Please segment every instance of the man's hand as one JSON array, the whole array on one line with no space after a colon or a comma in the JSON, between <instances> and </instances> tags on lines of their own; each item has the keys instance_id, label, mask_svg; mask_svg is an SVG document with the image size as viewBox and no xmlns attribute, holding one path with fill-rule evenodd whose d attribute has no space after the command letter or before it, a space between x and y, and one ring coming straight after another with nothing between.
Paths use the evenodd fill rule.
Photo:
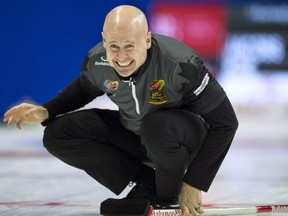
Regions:
<instances>
[{"instance_id":1,"label":"man's hand","mask_svg":"<svg viewBox=\"0 0 288 216\"><path fill-rule=\"evenodd\" d=\"M15 120L16 124L16 128L21 129L21 124L24 123L37 124L42 122L47 119L48 119L48 113L47 109L41 106L34 105L34 104L23 103L21 104L13 107L7 111L4 115L4 117L3 122L8 122L6 127L10 127Z\"/></svg>"},{"instance_id":2,"label":"man's hand","mask_svg":"<svg viewBox=\"0 0 288 216\"><path fill-rule=\"evenodd\" d=\"M179 201L180 207L182 211L183 216L190 216L190 215L194 216L198 216L204 212L202 208L201 209L202 203L202 192L199 190L183 182L182 188L180 193L179 196Z\"/></svg>"}]
</instances>

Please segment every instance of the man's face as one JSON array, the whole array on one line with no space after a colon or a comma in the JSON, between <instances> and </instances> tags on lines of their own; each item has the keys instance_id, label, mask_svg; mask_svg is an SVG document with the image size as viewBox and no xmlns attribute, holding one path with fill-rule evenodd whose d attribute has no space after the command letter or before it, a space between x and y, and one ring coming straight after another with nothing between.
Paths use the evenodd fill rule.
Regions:
<instances>
[{"instance_id":1,"label":"man's face","mask_svg":"<svg viewBox=\"0 0 288 216\"><path fill-rule=\"evenodd\" d=\"M106 50L107 57L110 64L117 72L120 76L124 77L128 77L136 71L142 65L143 65L147 57L147 51L151 46L151 32L146 33L140 32L133 34L114 33L108 32L102 33L103 39L103 45Z\"/></svg>"}]
</instances>

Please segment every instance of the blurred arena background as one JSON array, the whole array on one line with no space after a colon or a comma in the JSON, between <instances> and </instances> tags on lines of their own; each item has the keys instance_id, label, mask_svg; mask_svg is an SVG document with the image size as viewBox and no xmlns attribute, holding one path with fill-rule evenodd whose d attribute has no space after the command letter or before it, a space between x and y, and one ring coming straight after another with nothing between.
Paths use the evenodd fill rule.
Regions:
<instances>
[{"instance_id":1,"label":"blurred arena background","mask_svg":"<svg viewBox=\"0 0 288 216\"><path fill-rule=\"evenodd\" d=\"M240 125L236 138L247 139L260 138L264 143L268 139L277 140L287 146L288 132L288 21L288 1L252 1L248 0L237 1L229 0L223 1L165 0L150 0L145 1L135 0L107 0L103 1L87 0L53 0L48 2L40 0L12 0L0 2L0 54L2 81L0 87L0 116L10 107L20 102L34 102L40 104L47 101L56 94L74 78L80 74L80 66L83 58L92 46L101 40L101 34L102 26L106 13L116 6L122 4L130 4L138 7L144 11L148 17L151 31L175 37L193 47L205 61L206 65L222 85L231 99L240 121ZM92 106L116 108L103 98L94 102Z\"/></svg>"}]
</instances>

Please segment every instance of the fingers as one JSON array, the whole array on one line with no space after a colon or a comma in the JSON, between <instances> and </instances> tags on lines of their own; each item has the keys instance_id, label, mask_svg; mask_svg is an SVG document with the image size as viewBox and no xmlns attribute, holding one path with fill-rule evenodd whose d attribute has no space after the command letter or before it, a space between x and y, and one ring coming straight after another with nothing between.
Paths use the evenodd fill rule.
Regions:
<instances>
[{"instance_id":1,"label":"fingers","mask_svg":"<svg viewBox=\"0 0 288 216\"><path fill-rule=\"evenodd\" d=\"M183 207L181 208L182 212L182 215L185 216L190 216L190 211L188 207Z\"/></svg>"},{"instance_id":2,"label":"fingers","mask_svg":"<svg viewBox=\"0 0 288 216\"><path fill-rule=\"evenodd\" d=\"M34 124L38 124L42 122L47 119L48 119L49 115L48 110L44 107L31 104L26 104L24 103L19 105L12 108L5 113L3 121L9 123L7 123L7 127L11 127L12 123L16 121L16 127L21 130L21 124L24 123Z\"/></svg>"},{"instance_id":3,"label":"fingers","mask_svg":"<svg viewBox=\"0 0 288 216\"><path fill-rule=\"evenodd\" d=\"M180 205L180 207L182 211L182 215L185 216L198 216L202 214L203 212L204 214L204 212L200 204L188 205L187 203L185 204Z\"/></svg>"},{"instance_id":4,"label":"fingers","mask_svg":"<svg viewBox=\"0 0 288 216\"><path fill-rule=\"evenodd\" d=\"M15 115L8 115L4 117L3 121L6 122L7 122L7 127L10 128L12 124L16 119Z\"/></svg>"},{"instance_id":5,"label":"fingers","mask_svg":"<svg viewBox=\"0 0 288 216\"><path fill-rule=\"evenodd\" d=\"M7 119L8 118L4 118L4 122L7 122L7 126L9 129L15 120L16 122L16 118L13 116L10 117ZM19 129L21 129L21 124L23 123L23 119L18 119L16 123L16 127Z\"/></svg>"},{"instance_id":6,"label":"fingers","mask_svg":"<svg viewBox=\"0 0 288 216\"><path fill-rule=\"evenodd\" d=\"M193 216L196 215L200 215L204 213L204 211L201 206L202 205L198 205L192 208L193 210L192 209L191 213Z\"/></svg>"},{"instance_id":7,"label":"fingers","mask_svg":"<svg viewBox=\"0 0 288 216\"><path fill-rule=\"evenodd\" d=\"M201 208L202 204L202 195L201 191L183 182L183 183L180 194L179 195L179 201L180 207L184 216L198 216L203 213L203 209Z\"/></svg>"},{"instance_id":8,"label":"fingers","mask_svg":"<svg viewBox=\"0 0 288 216\"><path fill-rule=\"evenodd\" d=\"M199 216L200 214L195 208L191 208L190 210L190 214L193 216Z\"/></svg>"},{"instance_id":9,"label":"fingers","mask_svg":"<svg viewBox=\"0 0 288 216\"><path fill-rule=\"evenodd\" d=\"M13 108L9 110L4 114L4 118L3 121L6 122L8 121L9 124L9 120L18 112L14 110L16 110L17 109Z\"/></svg>"},{"instance_id":10,"label":"fingers","mask_svg":"<svg viewBox=\"0 0 288 216\"><path fill-rule=\"evenodd\" d=\"M20 130L21 130L21 125L23 121L24 120L18 120L16 123L16 127Z\"/></svg>"},{"instance_id":11,"label":"fingers","mask_svg":"<svg viewBox=\"0 0 288 216\"><path fill-rule=\"evenodd\" d=\"M202 207L201 206L198 210L199 213L202 214L204 213L204 211Z\"/></svg>"},{"instance_id":12,"label":"fingers","mask_svg":"<svg viewBox=\"0 0 288 216\"><path fill-rule=\"evenodd\" d=\"M3 122L7 122L8 120L8 118L4 116L3 121Z\"/></svg>"},{"instance_id":13,"label":"fingers","mask_svg":"<svg viewBox=\"0 0 288 216\"><path fill-rule=\"evenodd\" d=\"M194 207L194 208L197 212L201 214L205 212L204 211L202 208L202 204L199 204Z\"/></svg>"},{"instance_id":14,"label":"fingers","mask_svg":"<svg viewBox=\"0 0 288 216\"><path fill-rule=\"evenodd\" d=\"M4 117L3 122L7 122L7 127L11 127L14 121L18 121L16 123L16 127L19 129L21 129L21 125L25 117L23 115L23 108L21 108L21 105L17 105L19 106L15 106L8 110L4 115ZM24 103L22 106L23 107Z\"/></svg>"},{"instance_id":15,"label":"fingers","mask_svg":"<svg viewBox=\"0 0 288 216\"><path fill-rule=\"evenodd\" d=\"M182 210L182 215L185 216L200 216L204 211L203 212L202 208L198 208L198 209L193 208L189 209L190 208L185 208L180 210Z\"/></svg>"},{"instance_id":16,"label":"fingers","mask_svg":"<svg viewBox=\"0 0 288 216\"><path fill-rule=\"evenodd\" d=\"M7 124L8 129L10 126L11 128L11 125L14 121L15 118L12 116L7 119L4 120L7 121L8 121Z\"/></svg>"}]
</instances>

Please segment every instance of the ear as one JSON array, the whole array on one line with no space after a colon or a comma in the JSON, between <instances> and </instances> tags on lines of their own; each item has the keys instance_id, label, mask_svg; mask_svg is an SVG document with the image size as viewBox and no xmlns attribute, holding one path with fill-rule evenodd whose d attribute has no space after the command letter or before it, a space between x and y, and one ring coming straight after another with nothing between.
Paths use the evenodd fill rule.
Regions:
<instances>
[{"instance_id":1,"label":"ear","mask_svg":"<svg viewBox=\"0 0 288 216\"><path fill-rule=\"evenodd\" d=\"M103 42L103 46L106 50L106 41L104 37L104 33L102 31L101 33Z\"/></svg>"},{"instance_id":2,"label":"ear","mask_svg":"<svg viewBox=\"0 0 288 216\"><path fill-rule=\"evenodd\" d=\"M151 48L152 43L152 39L151 32L147 32L146 41L146 48L149 49Z\"/></svg>"}]
</instances>

